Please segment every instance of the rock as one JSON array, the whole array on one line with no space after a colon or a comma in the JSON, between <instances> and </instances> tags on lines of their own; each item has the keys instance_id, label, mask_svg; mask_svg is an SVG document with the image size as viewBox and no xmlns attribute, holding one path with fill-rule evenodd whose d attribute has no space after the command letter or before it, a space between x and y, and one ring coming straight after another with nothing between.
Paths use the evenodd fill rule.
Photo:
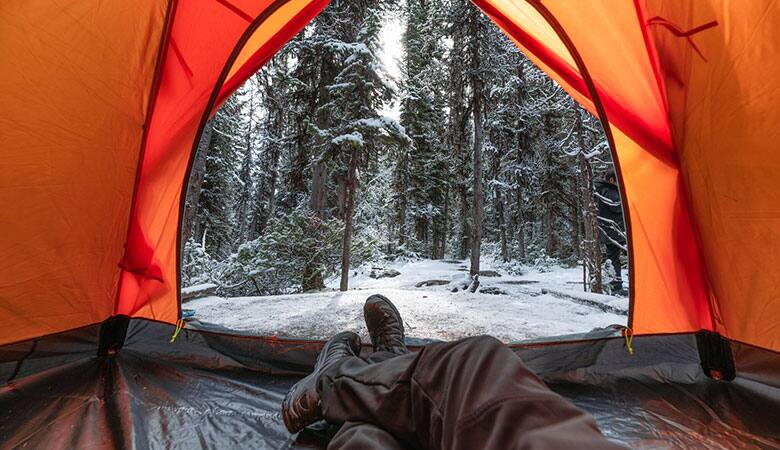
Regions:
<instances>
[{"instance_id":1,"label":"rock","mask_svg":"<svg viewBox=\"0 0 780 450\"><path fill-rule=\"evenodd\" d=\"M397 276L401 275L401 273L394 269L386 269L380 271L372 270L369 276L374 279L387 278L393 278Z\"/></svg>"},{"instance_id":2,"label":"rock","mask_svg":"<svg viewBox=\"0 0 780 450\"><path fill-rule=\"evenodd\" d=\"M485 277L501 277L501 274L496 271L492 270L485 270L479 272L479 275Z\"/></svg>"},{"instance_id":3,"label":"rock","mask_svg":"<svg viewBox=\"0 0 780 450\"><path fill-rule=\"evenodd\" d=\"M450 284L450 281L444 280L425 280L427 281L422 281L416 284L415 287L422 287L439 286L446 285Z\"/></svg>"},{"instance_id":4,"label":"rock","mask_svg":"<svg viewBox=\"0 0 780 450\"><path fill-rule=\"evenodd\" d=\"M508 281L501 282L501 283L509 285L526 285L535 284L539 283L539 281L533 280L510 280Z\"/></svg>"},{"instance_id":5,"label":"rock","mask_svg":"<svg viewBox=\"0 0 780 450\"><path fill-rule=\"evenodd\" d=\"M498 287L492 286L488 287L483 287L483 288L479 290L479 292L484 294L501 295L507 295L507 293Z\"/></svg>"},{"instance_id":6,"label":"rock","mask_svg":"<svg viewBox=\"0 0 780 450\"><path fill-rule=\"evenodd\" d=\"M462 260L448 259L445 259L441 260L441 262L449 264L462 264L463 262Z\"/></svg>"}]
</instances>

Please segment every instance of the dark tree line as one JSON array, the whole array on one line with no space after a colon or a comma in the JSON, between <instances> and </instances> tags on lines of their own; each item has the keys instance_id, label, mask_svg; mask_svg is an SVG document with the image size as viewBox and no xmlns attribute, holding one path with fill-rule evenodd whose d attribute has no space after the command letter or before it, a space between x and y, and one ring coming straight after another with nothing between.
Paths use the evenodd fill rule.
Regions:
<instances>
[{"instance_id":1,"label":"dark tree line","mask_svg":"<svg viewBox=\"0 0 780 450\"><path fill-rule=\"evenodd\" d=\"M507 264L582 264L586 287L601 290L601 256L593 192L593 180L611 166L610 154L598 121L575 104L558 85L536 68L485 16L466 0L335 0L302 33L225 103L206 127L193 168L183 229L185 284L216 280L225 294L266 294L321 289L327 277L341 275L340 289L347 290L350 268L365 262L407 257L471 259L471 275L479 274L480 255L491 255ZM383 17L400 10L404 18L402 76L392 81L378 57ZM400 111L398 119L383 116L381 110L391 103Z\"/></svg>"}]
</instances>

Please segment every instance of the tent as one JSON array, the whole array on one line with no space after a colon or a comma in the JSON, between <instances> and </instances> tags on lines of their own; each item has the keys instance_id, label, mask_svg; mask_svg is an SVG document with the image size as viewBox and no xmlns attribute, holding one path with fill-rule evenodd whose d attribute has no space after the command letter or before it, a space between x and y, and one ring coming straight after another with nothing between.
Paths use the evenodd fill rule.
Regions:
<instances>
[{"instance_id":1,"label":"tent","mask_svg":"<svg viewBox=\"0 0 780 450\"><path fill-rule=\"evenodd\" d=\"M186 183L195 147L207 119L229 95L326 6L328 0L4 0L0 5L0 412L0 447L195 447L319 448L328 433L289 437L283 429L277 407L284 392L312 363L320 342L239 336L220 330L180 328L179 234ZM577 341L518 344L512 347L558 391L593 413L608 436L637 446L780 447L780 273L780 158L775 154L780 137L780 3L770 0L474 0L534 62L603 122L619 173L631 252L631 311L624 337L584 336Z\"/></svg>"}]
</instances>

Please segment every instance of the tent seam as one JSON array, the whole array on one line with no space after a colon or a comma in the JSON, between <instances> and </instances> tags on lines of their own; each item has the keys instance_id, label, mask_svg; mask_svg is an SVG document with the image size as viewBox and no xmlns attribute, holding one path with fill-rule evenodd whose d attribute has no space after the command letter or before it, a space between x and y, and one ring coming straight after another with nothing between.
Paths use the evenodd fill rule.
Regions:
<instances>
[{"instance_id":1,"label":"tent seam","mask_svg":"<svg viewBox=\"0 0 780 450\"><path fill-rule=\"evenodd\" d=\"M175 16L176 7L179 0L169 0L165 18L165 27L161 35L155 68L146 115L143 127L143 134L136 166L136 174L127 225L126 234L124 242L125 250L122 259L119 264L120 273L111 316L117 314L123 283L125 276L124 262L128 252L127 246L129 242L133 218L137 209L136 205L141 180L141 176L148 139L150 121L156 105L162 71L165 64L165 59Z\"/></svg>"}]
</instances>

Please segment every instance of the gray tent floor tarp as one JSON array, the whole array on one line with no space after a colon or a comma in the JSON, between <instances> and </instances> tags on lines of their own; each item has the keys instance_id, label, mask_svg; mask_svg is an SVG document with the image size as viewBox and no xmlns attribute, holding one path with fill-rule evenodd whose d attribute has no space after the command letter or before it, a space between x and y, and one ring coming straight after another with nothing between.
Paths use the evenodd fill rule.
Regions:
<instances>
[{"instance_id":1,"label":"gray tent floor tarp","mask_svg":"<svg viewBox=\"0 0 780 450\"><path fill-rule=\"evenodd\" d=\"M291 437L284 428L278 408L287 389L310 369L322 342L253 337L184 329L173 344L169 342L174 326L142 320L131 320L123 348L114 356L96 356L100 324L63 333L0 347L0 448L220 448L287 449L324 448L333 430L323 426ZM622 337L572 342L512 345L516 352L556 391L594 415L606 436L634 448L780 448L780 384L777 377L780 355L732 342L738 375L733 382L711 380L703 375L694 335L636 337L633 342L634 354L629 356Z\"/></svg>"}]
</instances>

